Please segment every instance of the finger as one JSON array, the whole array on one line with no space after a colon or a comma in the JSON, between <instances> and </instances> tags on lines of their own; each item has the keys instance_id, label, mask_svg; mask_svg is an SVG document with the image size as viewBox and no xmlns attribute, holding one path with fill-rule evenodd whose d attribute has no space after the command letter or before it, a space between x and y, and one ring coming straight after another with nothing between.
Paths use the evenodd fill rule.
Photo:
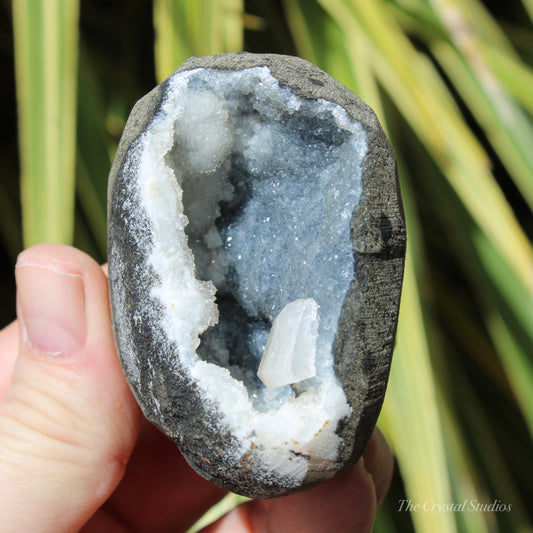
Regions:
<instances>
[{"instance_id":1,"label":"finger","mask_svg":"<svg viewBox=\"0 0 533 533\"><path fill-rule=\"evenodd\" d=\"M106 278L98 265L86 255L69 247L54 245L38 245L20 254L16 269L18 314L20 331L20 348L11 383L0 406L0 531L77 531L110 494L119 482L136 439L140 422L140 413L124 379L114 348L110 325Z\"/></svg>"},{"instance_id":2,"label":"finger","mask_svg":"<svg viewBox=\"0 0 533 533\"><path fill-rule=\"evenodd\" d=\"M225 491L202 478L190 468L174 443L151 424L145 421L125 475L117 489L109 501L109 509L101 511L104 513L109 511L136 532L185 531L213 505L225 495ZM88 528L84 531L102 531L95 526L94 529Z\"/></svg>"},{"instance_id":3,"label":"finger","mask_svg":"<svg viewBox=\"0 0 533 533\"><path fill-rule=\"evenodd\" d=\"M388 444L380 430L376 428L369 441L363 455L365 467L367 471L373 479L376 494L377 506L380 507L387 493L390 486L393 474L394 464L393 456Z\"/></svg>"},{"instance_id":4,"label":"finger","mask_svg":"<svg viewBox=\"0 0 533 533\"><path fill-rule=\"evenodd\" d=\"M18 321L15 321L0 331L0 402L10 384L18 353L19 341Z\"/></svg>"},{"instance_id":5,"label":"finger","mask_svg":"<svg viewBox=\"0 0 533 533\"><path fill-rule=\"evenodd\" d=\"M373 483L371 477L364 468L364 461L360 460L350 471L343 475L309 491L299 493L265 503L261 502L251 506L252 516L255 520L257 531L296 532L357 532L365 533L371 531L377 508Z\"/></svg>"}]
</instances>

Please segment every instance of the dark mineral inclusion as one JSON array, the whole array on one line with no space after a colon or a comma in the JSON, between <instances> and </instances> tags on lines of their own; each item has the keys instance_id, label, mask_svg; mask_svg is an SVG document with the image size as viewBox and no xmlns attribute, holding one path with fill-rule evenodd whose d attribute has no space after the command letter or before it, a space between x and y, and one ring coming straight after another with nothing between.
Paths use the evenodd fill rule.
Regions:
<instances>
[{"instance_id":1,"label":"dark mineral inclusion","mask_svg":"<svg viewBox=\"0 0 533 533\"><path fill-rule=\"evenodd\" d=\"M341 84L310 63L296 57L233 53L189 59L176 72L137 103L126 125L110 174L108 209L109 279L115 341L126 377L146 416L174 440L191 466L203 476L226 489L251 497L268 498L306 489L345 471L360 457L376 423L385 392L395 334L402 281L406 235L393 151L371 109Z\"/></svg>"}]
</instances>

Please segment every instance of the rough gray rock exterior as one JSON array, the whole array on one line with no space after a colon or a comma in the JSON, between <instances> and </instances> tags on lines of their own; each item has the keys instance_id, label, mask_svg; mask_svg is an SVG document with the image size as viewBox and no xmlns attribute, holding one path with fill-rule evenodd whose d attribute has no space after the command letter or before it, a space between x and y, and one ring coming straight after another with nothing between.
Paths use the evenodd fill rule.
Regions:
<instances>
[{"instance_id":1,"label":"rough gray rock exterior","mask_svg":"<svg viewBox=\"0 0 533 533\"><path fill-rule=\"evenodd\" d=\"M372 110L349 90L312 64L296 57L239 53L188 59L176 72L204 67L226 71L241 70L265 65L278 81L303 99L324 99L339 105L353 118L362 124L367 134L368 152L363 164L362 196L351 221L351 235L356 266L355 275L341 313L334 347L335 371L354 414L337 427L337 434L343 439L338 459L340 475L360 457L373 430L382 405L387 383L396 329L403 273L406 233L393 151ZM297 488L281 476L261 471L251 450L235 463L228 463L226 450L235 445L235 437L217 430L217 416L202 400L196 384L183 377L173 344L165 336L159 323L160 311L150 297L150 288L159 282L146 260L152 237L149 219L141 213L136 201L136 151L139 139L161 107L169 83L165 81L139 101L133 109L123 134L110 174L108 204L109 279L115 341L125 374L146 416L174 440L191 466L204 477L227 489L250 497L269 498L309 488L321 481L305 481ZM142 235L141 244L130 239L132 234Z\"/></svg>"}]
</instances>

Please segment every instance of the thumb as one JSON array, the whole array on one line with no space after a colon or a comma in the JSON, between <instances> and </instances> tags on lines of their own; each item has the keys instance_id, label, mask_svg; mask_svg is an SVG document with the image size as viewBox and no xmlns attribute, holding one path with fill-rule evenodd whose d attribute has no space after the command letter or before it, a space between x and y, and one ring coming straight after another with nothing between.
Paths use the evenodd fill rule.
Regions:
<instances>
[{"instance_id":1,"label":"thumb","mask_svg":"<svg viewBox=\"0 0 533 533\"><path fill-rule=\"evenodd\" d=\"M10 385L0 405L0 531L77 531L107 498L121 479L139 429L140 413L123 377L114 348L110 324L106 278L99 266L86 255L72 248L55 245L38 245L23 252L19 257L16 268L18 317L20 334L19 351Z\"/></svg>"}]
</instances>

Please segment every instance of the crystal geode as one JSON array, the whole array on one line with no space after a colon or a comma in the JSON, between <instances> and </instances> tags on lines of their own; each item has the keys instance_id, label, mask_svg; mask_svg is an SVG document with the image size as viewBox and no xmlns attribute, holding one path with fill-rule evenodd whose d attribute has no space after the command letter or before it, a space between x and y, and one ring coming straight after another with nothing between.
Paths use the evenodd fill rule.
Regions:
<instances>
[{"instance_id":1,"label":"crystal geode","mask_svg":"<svg viewBox=\"0 0 533 533\"><path fill-rule=\"evenodd\" d=\"M295 57L239 53L189 59L171 76L136 104L125 128L110 175L108 224L110 293L115 343L128 381L146 416L174 440L190 464L203 476L226 489L251 497L270 498L310 487L344 471L360 457L374 427L386 389L398 313L405 247L405 229L393 152L373 112L351 92L312 64Z\"/></svg>"}]
</instances>

